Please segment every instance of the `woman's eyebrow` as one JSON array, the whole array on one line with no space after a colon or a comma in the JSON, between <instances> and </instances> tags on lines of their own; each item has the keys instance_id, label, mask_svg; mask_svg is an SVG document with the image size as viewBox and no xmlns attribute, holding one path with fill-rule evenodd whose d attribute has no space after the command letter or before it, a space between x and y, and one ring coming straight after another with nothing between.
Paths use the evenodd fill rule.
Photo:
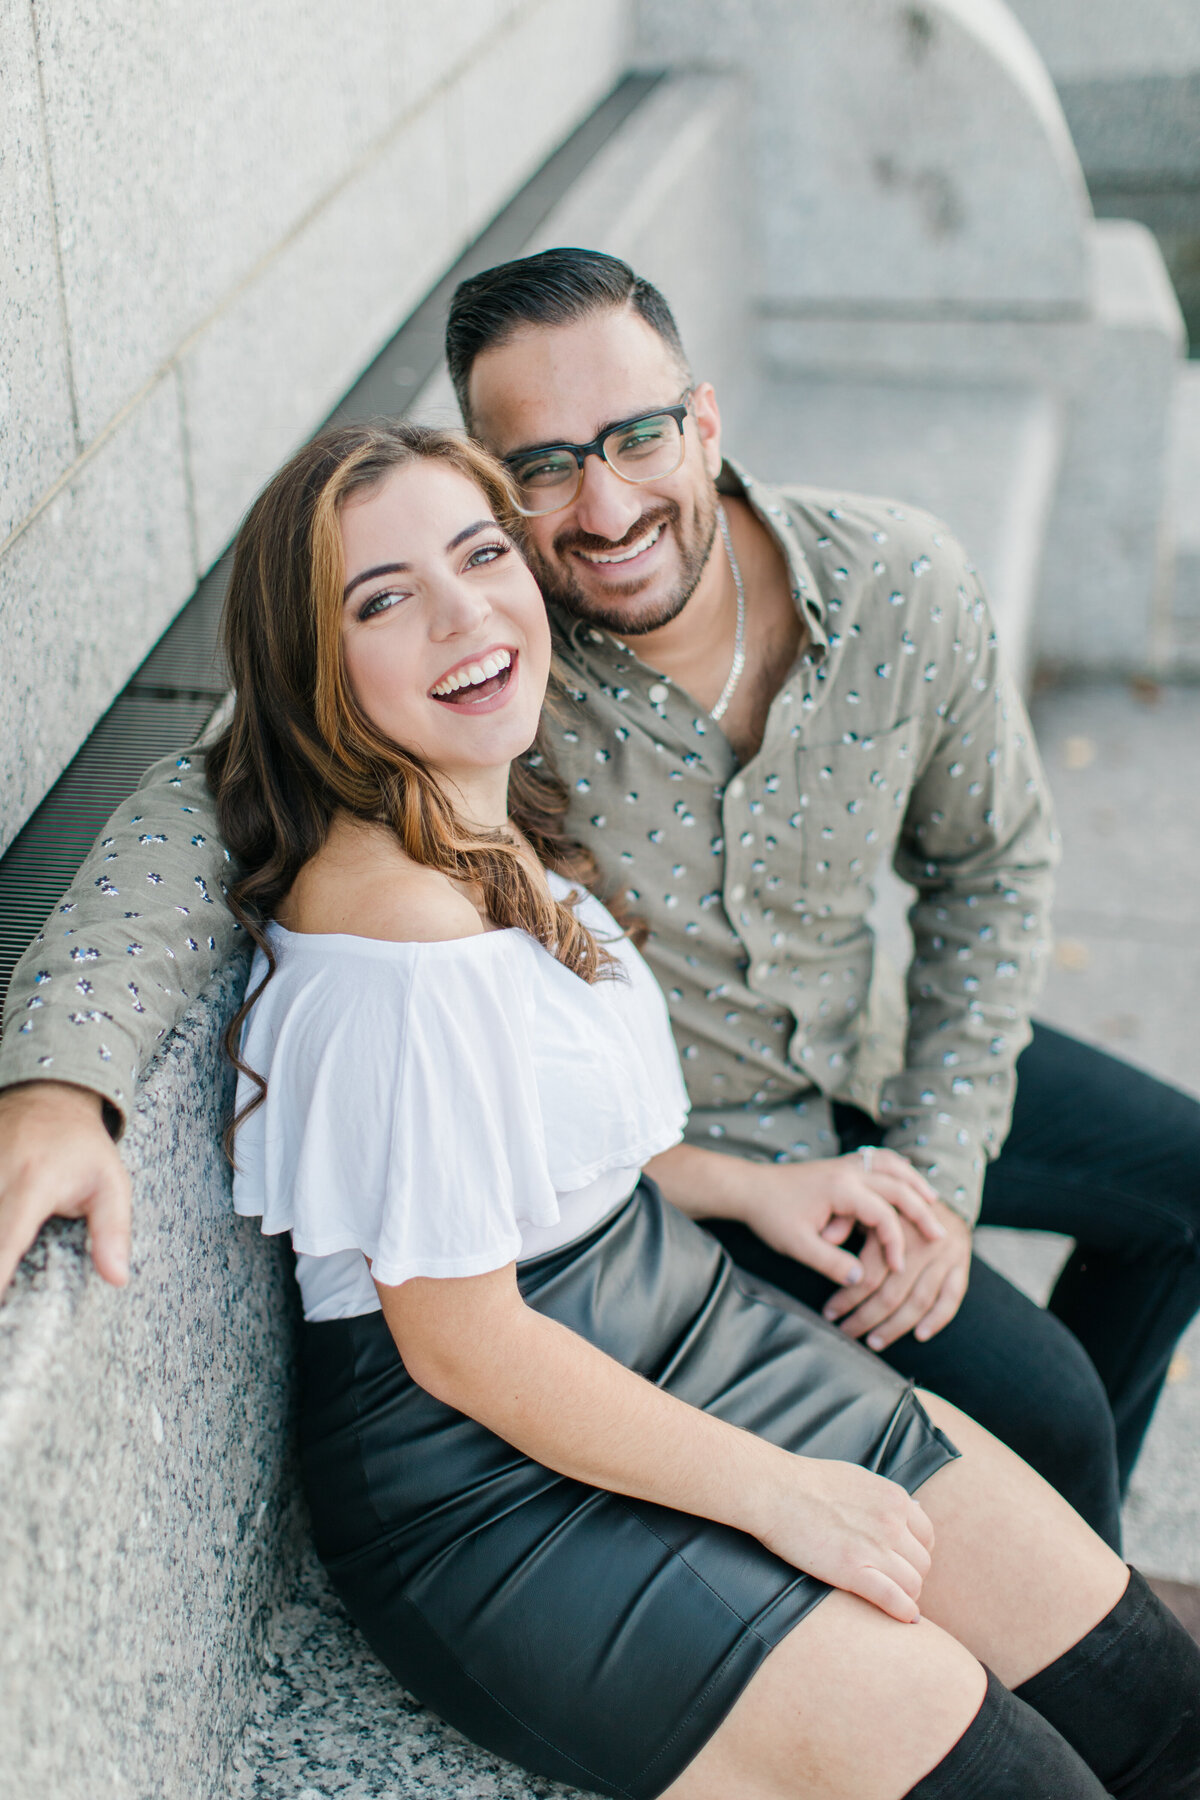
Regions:
<instances>
[{"instance_id":1,"label":"woman's eyebrow","mask_svg":"<svg viewBox=\"0 0 1200 1800\"><path fill-rule=\"evenodd\" d=\"M348 583L343 592L343 603L348 598L353 589L365 581L387 574L410 572L411 564L400 562L374 567L361 572ZM489 518L472 523L454 536L446 546L446 552L451 553L469 539L483 530L496 528L496 520Z\"/></svg>"},{"instance_id":2,"label":"woman's eyebrow","mask_svg":"<svg viewBox=\"0 0 1200 1800\"><path fill-rule=\"evenodd\" d=\"M412 566L406 563L392 563L394 564L381 565L368 569L355 576L345 587L343 595L343 602L347 599L354 588L363 582L382 575L409 571Z\"/></svg>"},{"instance_id":3,"label":"woman's eyebrow","mask_svg":"<svg viewBox=\"0 0 1200 1800\"><path fill-rule=\"evenodd\" d=\"M446 553L452 552L473 536L484 530L491 529L496 529L496 521L490 517L476 522L466 527L454 536L446 546Z\"/></svg>"}]
</instances>

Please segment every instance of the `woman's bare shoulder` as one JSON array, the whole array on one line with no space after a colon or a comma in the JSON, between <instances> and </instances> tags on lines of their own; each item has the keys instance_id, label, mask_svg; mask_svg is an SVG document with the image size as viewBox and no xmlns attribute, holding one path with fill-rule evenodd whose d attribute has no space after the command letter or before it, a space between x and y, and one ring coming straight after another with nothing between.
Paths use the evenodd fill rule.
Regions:
<instances>
[{"instance_id":1,"label":"woman's bare shoulder","mask_svg":"<svg viewBox=\"0 0 1200 1800\"><path fill-rule=\"evenodd\" d=\"M275 912L284 928L302 934L343 934L385 941L410 942L448 941L483 934L488 928L471 902L444 874L413 862L383 828L353 827L332 831L325 845L300 872L288 895Z\"/></svg>"}]
</instances>

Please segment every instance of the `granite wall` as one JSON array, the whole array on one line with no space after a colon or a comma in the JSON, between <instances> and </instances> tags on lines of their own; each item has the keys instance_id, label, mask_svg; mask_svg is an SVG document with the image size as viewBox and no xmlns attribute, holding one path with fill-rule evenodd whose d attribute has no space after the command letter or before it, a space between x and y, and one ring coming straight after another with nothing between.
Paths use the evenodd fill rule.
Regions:
<instances>
[{"instance_id":1,"label":"granite wall","mask_svg":"<svg viewBox=\"0 0 1200 1800\"><path fill-rule=\"evenodd\" d=\"M118 0L101 10L77 0L24 0L0 8L0 247L0 851L13 836L233 534L242 511L270 470L314 428L449 263L619 77L623 67L627 0L457 0L433 8L416 0L265 0L249 8L232 0Z\"/></svg>"}]
</instances>

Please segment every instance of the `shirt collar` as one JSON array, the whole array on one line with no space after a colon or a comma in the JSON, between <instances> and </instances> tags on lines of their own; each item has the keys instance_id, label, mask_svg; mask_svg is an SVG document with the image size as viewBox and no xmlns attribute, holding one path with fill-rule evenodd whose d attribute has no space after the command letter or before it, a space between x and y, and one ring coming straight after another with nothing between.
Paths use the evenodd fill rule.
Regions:
<instances>
[{"instance_id":1,"label":"shirt collar","mask_svg":"<svg viewBox=\"0 0 1200 1800\"><path fill-rule=\"evenodd\" d=\"M777 543L787 566L793 599L801 613L808 635L808 646L815 661L822 662L828 651L825 602L806 556L784 492L758 480L731 458L724 458L715 484L719 493L743 499ZM637 654L635 646L626 647L610 632L597 629L556 607L550 609L561 635L576 649L587 649L594 659L598 647L608 647L620 654Z\"/></svg>"},{"instance_id":2,"label":"shirt collar","mask_svg":"<svg viewBox=\"0 0 1200 1800\"><path fill-rule=\"evenodd\" d=\"M777 543L787 565L793 598L807 628L810 647L818 661L828 650L825 601L814 577L789 508L787 496L779 489L758 480L731 458L725 457L716 484L718 492L744 500Z\"/></svg>"}]
</instances>

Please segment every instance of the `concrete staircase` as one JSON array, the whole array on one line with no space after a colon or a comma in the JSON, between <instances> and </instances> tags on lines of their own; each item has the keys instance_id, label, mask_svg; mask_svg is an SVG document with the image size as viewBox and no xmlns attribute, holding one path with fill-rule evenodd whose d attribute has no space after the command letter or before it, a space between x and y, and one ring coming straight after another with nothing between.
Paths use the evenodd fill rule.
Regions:
<instances>
[{"instance_id":1,"label":"concrete staircase","mask_svg":"<svg viewBox=\"0 0 1200 1800\"><path fill-rule=\"evenodd\" d=\"M719 382L733 451L769 477L884 492L938 511L973 548L993 592L1010 656L1027 668L1040 643L1109 658L1123 616L1125 661L1147 659L1158 586L1166 389L1177 379L1178 331L1148 237L1091 222L1061 119L1009 36L977 29L993 5L926 4L932 37L913 38L915 9L887 0L767 0L743 7L702 0L691 41L720 72L678 72L658 86L589 167L528 245L588 242L627 256L674 300L699 375ZM290 1431L295 1303L284 1249L232 1214L219 1142L231 1086L218 1043L243 973L233 969L198 1002L148 1074L125 1148L136 1186L135 1280L116 1294L90 1275L80 1229L48 1230L0 1313L0 1587L20 1624L0 1637L0 1791L29 1800L326 1800L326 1796L457 1796L464 1800L563 1794L473 1750L397 1690L357 1640L308 1553ZM1014 239L987 252L994 280L939 310L938 287L961 278L961 231L929 222L929 193L875 168L891 263L865 246L851 303L812 292L814 274L841 258L857 190L823 211L802 183L843 179L839 122L798 148L795 97L775 80L788 58L815 78L795 39L798 18L829 62L822 78L860 82L860 121L902 65L914 82L952 80L958 125L907 123L905 154L949 176L971 232L990 199L976 136L987 131L992 166L1010 139L1023 205L1007 212ZM1180 476L1180 618L1200 615L1200 526L1193 479ZM1042 203L1068 237L1039 259L1040 292L1020 292L1024 216ZM1200 389L1189 379L1177 418L1176 467L1200 462ZM668 8L642 6L644 62L672 61ZM444 375L425 388L413 411L444 419L450 406ZM907 269L903 306L885 288ZM852 76L831 46L854 45ZM1099 550L1088 534L1104 505Z\"/></svg>"}]
</instances>

